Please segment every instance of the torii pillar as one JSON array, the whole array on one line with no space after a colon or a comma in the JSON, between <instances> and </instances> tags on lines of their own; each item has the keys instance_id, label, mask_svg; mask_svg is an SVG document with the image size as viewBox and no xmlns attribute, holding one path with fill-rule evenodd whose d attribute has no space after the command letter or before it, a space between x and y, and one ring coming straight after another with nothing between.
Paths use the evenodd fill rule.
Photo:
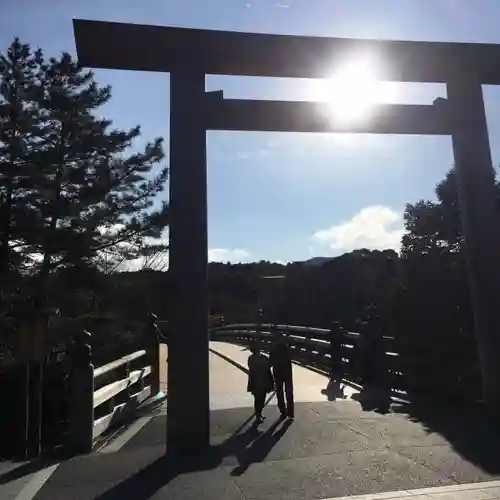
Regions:
<instances>
[{"instance_id":1,"label":"torii pillar","mask_svg":"<svg viewBox=\"0 0 500 500\"><path fill-rule=\"evenodd\" d=\"M205 93L205 72L194 67L190 69L170 73L170 209L171 213L169 229L170 242L169 253L169 271L172 288L172 297L175 302L171 322L173 334L169 340L169 348L167 410L167 444L169 451L181 450L194 453L210 443L209 393L209 362L207 264L208 253L207 242L207 195L205 106L207 97Z\"/></svg>"}]
</instances>

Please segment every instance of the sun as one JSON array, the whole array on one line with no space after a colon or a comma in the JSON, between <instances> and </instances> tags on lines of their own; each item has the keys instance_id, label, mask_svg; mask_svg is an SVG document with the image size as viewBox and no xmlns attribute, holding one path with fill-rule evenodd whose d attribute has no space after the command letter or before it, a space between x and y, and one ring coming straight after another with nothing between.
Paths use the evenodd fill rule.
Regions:
<instances>
[{"instance_id":1,"label":"sun","mask_svg":"<svg viewBox=\"0 0 500 500\"><path fill-rule=\"evenodd\" d=\"M376 76L376 69L372 61L368 59L358 59L347 64L329 78L324 80L315 80L309 92L312 100L322 102L321 107L332 119L341 124L348 125L369 119L378 104L393 102L397 94L395 84L391 82L383 82L378 80Z\"/></svg>"}]
</instances>

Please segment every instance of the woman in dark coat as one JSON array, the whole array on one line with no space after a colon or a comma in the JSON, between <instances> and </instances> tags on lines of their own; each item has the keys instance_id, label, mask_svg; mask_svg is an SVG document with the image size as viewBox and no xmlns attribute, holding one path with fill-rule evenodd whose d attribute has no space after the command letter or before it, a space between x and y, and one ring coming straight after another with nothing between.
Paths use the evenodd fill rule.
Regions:
<instances>
[{"instance_id":1,"label":"woman in dark coat","mask_svg":"<svg viewBox=\"0 0 500 500\"><path fill-rule=\"evenodd\" d=\"M256 420L260 424L264 419L262 412L264 407L267 394L274 391L274 384L269 362L268 358L261 353L258 344L253 344L250 348L252 354L249 356L248 361L249 375L248 380L247 391L252 393L254 397L254 404Z\"/></svg>"}]
</instances>

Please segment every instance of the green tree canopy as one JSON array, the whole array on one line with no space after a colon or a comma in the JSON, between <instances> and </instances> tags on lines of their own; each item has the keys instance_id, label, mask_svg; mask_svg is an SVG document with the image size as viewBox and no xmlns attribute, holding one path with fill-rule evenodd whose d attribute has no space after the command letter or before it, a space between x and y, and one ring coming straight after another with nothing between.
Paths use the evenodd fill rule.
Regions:
<instances>
[{"instance_id":1,"label":"green tree canopy","mask_svg":"<svg viewBox=\"0 0 500 500\"><path fill-rule=\"evenodd\" d=\"M99 109L111 99L111 87L97 85L92 72L84 70L66 53L57 58L46 59L40 50L33 53L29 47L15 40L0 61L0 148L2 217L1 221L3 250L11 266L20 266L21 260L34 278L39 292L53 272L68 267L75 269L74 279L84 276L89 268L98 266L104 256L120 261L153 255L166 248L159 239L168 222L168 204L157 197L165 187L168 171L162 164L164 157L161 137L138 149L137 142L141 132L139 126L127 131L114 128L111 120L99 115Z\"/></svg>"}]
</instances>

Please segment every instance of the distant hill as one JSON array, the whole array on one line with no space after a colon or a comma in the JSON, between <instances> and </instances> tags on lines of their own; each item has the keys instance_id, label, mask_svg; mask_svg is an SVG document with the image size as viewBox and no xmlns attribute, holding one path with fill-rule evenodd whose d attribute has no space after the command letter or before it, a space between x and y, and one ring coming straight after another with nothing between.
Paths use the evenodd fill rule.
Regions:
<instances>
[{"instance_id":1,"label":"distant hill","mask_svg":"<svg viewBox=\"0 0 500 500\"><path fill-rule=\"evenodd\" d=\"M333 257L314 257L312 258L307 260L303 262L304 265L309 266L320 266L329 261L333 260L335 258Z\"/></svg>"},{"instance_id":2,"label":"distant hill","mask_svg":"<svg viewBox=\"0 0 500 500\"><path fill-rule=\"evenodd\" d=\"M359 249L333 257L315 257L299 263L309 267L319 267L325 264L334 265L335 263L351 261L353 258L357 263L367 259L369 260L382 258L383 259L388 259L391 261L398 260L398 254L393 250L380 250Z\"/></svg>"}]
</instances>

